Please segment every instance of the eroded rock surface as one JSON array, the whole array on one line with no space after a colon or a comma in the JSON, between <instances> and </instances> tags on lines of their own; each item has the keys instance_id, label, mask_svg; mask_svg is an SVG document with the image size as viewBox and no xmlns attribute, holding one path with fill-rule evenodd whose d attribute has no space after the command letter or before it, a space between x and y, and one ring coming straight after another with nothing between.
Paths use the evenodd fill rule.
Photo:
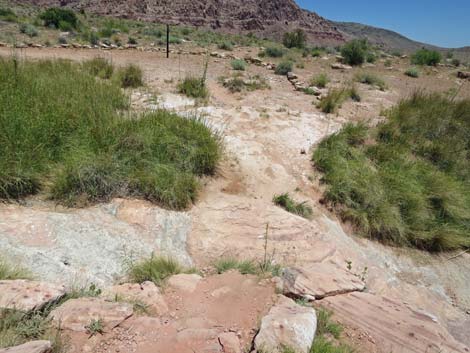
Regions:
<instances>
[{"instance_id":1,"label":"eroded rock surface","mask_svg":"<svg viewBox=\"0 0 470 353\"><path fill-rule=\"evenodd\" d=\"M52 348L51 343L50 341L40 340L38 341L32 341L18 346L6 348L4 349L0 349L0 353L48 353L52 352Z\"/></svg>"},{"instance_id":2,"label":"eroded rock surface","mask_svg":"<svg viewBox=\"0 0 470 353\"><path fill-rule=\"evenodd\" d=\"M202 277L196 274L179 274L169 278L167 282L168 286L169 286L175 289L190 293L194 292L196 289L198 284L202 278Z\"/></svg>"},{"instance_id":3,"label":"eroded rock surface","mask_svg":"<svg viewBox=\"0 0 470 353\"><path fill-rule=\"evenodd\" d=\"M56 285L44 282L25 280L4 280L0 282L0 308L15 309L26 311L29 311L41 309L49 303L57 301L60 298L65 295L66 291L64 286Z\"/></svg>"}]
</instances>

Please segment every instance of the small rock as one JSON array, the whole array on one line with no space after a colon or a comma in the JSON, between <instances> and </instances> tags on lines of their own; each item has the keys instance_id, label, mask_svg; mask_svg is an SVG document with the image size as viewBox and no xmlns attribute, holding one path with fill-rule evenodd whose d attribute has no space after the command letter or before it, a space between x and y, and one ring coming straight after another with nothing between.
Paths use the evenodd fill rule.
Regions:
<instances>
[{"instance_id":1,"label":"small rock","mask_svg":"<svg viewBox=\"0 0 470 353\"><path fill-rule=\"evenodd\" d=\"M27 311L37 310L43 308L46 304L56 301L65 295L66 291L64 286L41 282L25 280L5 280L0 282L0 308L17 309Z\"/></svg>"},{"instance_id":2,"label":"small rock","mask_svg":"<svg viewBox=\"0 0 470 353\"><path fill-rule=\"evenodd\" d=\"M240 342L238 337L236 333L232 332L225 332L227 333L223 333L218 336L218 340L222 348L223 353L242 353L242 350L240 346Z\"/></svg>"},{"instance_id":3,"label":"small rock","mask_svg":"<svg viewBox=\"0 0 470 353\"><path fill-rule=\"evenodd\" d=\"M48 353L52 352L52 346L50 341L40 340L36 341L33 341L17 346L1 349L0 348L0 353Z\"/></svg>"},{"instance_id":4,"label":"small rock","mask_svg":"<svg viewBox=\"0 0 470 353\"><path fill-rule=\"evenodd\" d=\"M179 290L191 293L195 291L199 282L202 278L202 277L196 274L179 274L173 276L168 279L167 283L169 286Z\"/></svg>"},{"instance_id":5,"label":"small rock","mask_svg":"<svg viewBox=\"0 0 470 353\"><path fill-rule=\"evenodd\" d=\"M466 72L460 71L457 73L457 77L463 79L470 79L470 72Z\"/></svg>"},{"instance_id":6,"label":"small rock","mask_svg":"<svg viewBox=\"0 0 470 353\"><path fill-rule=\"evenodd\" d=\"M284 296L280 296L278 303L272 307L268 314L262 320L260 330L255 339L255 347L257 351L266 351L274 353L279 353L282 346L287 346L292 348L295 352L304 353L308 353L314 339L317 325L317 320L314 308L301 306L297 304L291 299Z\"/></svg>"},{"instance_id":7,"label":"small rock","mask_svg":"<svg viewBox=\"0 0 470 353\"><path fill-rule=\"evenodd\" d=\"M348 65L346 65L339 63L335 63L331 64L331 66L332 69L341 70L348 70L352 69L352 67Z\"/></svg>"},{"instance_id":8,"label":"small rock","mask_svg":"<svg viewBox=\"0 0 470 353\"><path fill-rule=\"evenodd\" d=\"M295 73L291 72L288 72L287 74L287 78L289 81L297 79L298 77Z\"/></svg>"}]
</instances>

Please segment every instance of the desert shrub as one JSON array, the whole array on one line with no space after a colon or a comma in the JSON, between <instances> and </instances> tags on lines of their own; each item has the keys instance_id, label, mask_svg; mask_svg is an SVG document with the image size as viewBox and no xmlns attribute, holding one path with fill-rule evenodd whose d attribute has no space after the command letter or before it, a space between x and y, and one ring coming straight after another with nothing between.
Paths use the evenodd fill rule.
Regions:
<instances>
[{"instance_id":1,"label":"desert shrub","mask_svg":"<svg viewBox=\"0 0 470 353\"><path fill-rule=\"evenodd\" d=\"M311 79L310 84L319 88L325 88L329 82L329 78L328 77L325 73L321 73Z\"/></svg>"},{"instance_id":2,"label":"desert shrub","mask_svg":"<svg viewBox=\"0 0 470 353\"><path fill-rule=\"evenodd\" d=\"M281 48L276 46L267 46L263 52L265 56L269 57L276 58L282 57L285 53L284 49Z\"/></svg>"},{"instance_id":3,"label":"desert shrub","mask_svg":"<svg viewBox=\"0 0 470 353\"><path fill-rule=\"evenodd\" d=\"M384 66L388 68L392 67L393 64L391 60L389 59L387 59L386 61L385 59Z\"/></svg>"},{"instance_id":4,"label":"desert shrub","mask_svg":"<svg viewBox=\"0 0 470 353\"><path fill-rule=\"evenodd\" d=\"M118 79L122 88L135 88L143 86L143 75L142 71L139 66L130 64L118 70L117 75Z\"/></svg>"},{"instance_id":5,"label":"desert shrub","mask_svg":"<svg viewBox=\"0 0 470 353\"><path fill-rule=\"evenodd\" d=\"M354 80L358 82L369 85L377 87L381 90L383 91L386 89L386 85L384 80L378 76L374 74L366 72L356 73Z\"/></svg>"},{"instance_id":6,"label":"desert shrub","mask_svg":"<svg viewBox=\"0 0 470 353\"><path fill-rule=\"evenodd\" d=\"M207 87L204 81L200 77L196 77L188 76L178 84L178 92L184 94L189 97L194 98L206 98L210 95Z\"/></svg>"},{"instance_id":7,"label":"desert shrub","mask_svg":"<svg viewBox=\"0 0 470 353\"><path fill-rule=\"evenodd\" d=\"M244 71L246 67L246 62L244 60L238 59L236 59L231 61L231 66L233 70Z\"/></svg>"},{"instance_id":8,"label":"desert shrub","mask_svg":"<svg viewBox=\"0 0 470 353\"><path fill-rule=\"evenodd\" d=\"M138 43L137 39L133 37L129 37L128 40L128 44L133 45L137 45Z\"/></svg>"},{"instance_id":9,"label":"desert shrub","mask_svg":"<svg viewBox=\"0 0 470 353\"><path fill-rule=\"evenodd\" d=\"M451 64L456 67L459 67L461 65L461 61L458 59L455 58L451 60Z\"/></svg>"},{"instance_id":10,"label":"desert shrub","mask_svg":"<svg viewBox=\"0 0 470 353\"><path fill-rule=\"evenodd\" d=\"M61 36L61 37L58 38L58 43L61 44L67 44L68 42L66 37Z\"/></svg>"},{"instance_id":11,"label":"desert shrub","mask_svg":"<svg viewBox=\"0 0 470 353\"><path fill-rule=\"evenodd\" d=\"M377 55L373 52L368 52L366 55L366 61L369 63L375 63L377 59Z\"/></svg>"},{"instance_id":12,"label":"desert shrub","mask_svg":"<svg viewBox=\"0 0 470 353\"><path fill-rule=\"evenodd\" d=\"M391 55L395 57L400 57L402 56L402 52L398 51L399 50L395 50L393 51L392 51Z\"/></svg>"},{"instance_id":13,"label":"desert shrub","mask_svg":"<svg viewBox=\"0 0 470 353\"><path fill-rule=\"evenodd\" d=\"M405 71L405 75L406 75L413 78L417 78L419 77L419 73L418 69L414 68L410 68Z\"/></svg>"},{"instance_id":14,"label":"desert shrub","mask_svg":"<svg viewBox=\"0 0 470 353\"><path fill-rule=\"evenodd\" d=\"M341 54L344 59L344 63L354 66L363 64L366 59L366 57L368 50L368 46L367 41L355 39L345 44L341 49Z\"/></svg>"},{"instance_id":15,"label":"desert shrub","mask_svg":"<svg viewBox=\"0 0 470 353\"><path fill-rule=\"evenodd\" d=\"M311 218L313 212L311 207L305 202L298 203L293 200L288 193L273 196L273 203L278 206L284 209L288 212L295 214L308 219Z\"/></svg>"},{"instance_id":16,"label":"desert shrub","mask_svg":"<svg viewBox=\"0 0 470 353\"><path fill-rule=\"evenodd\" d=\"M26 279L30 279L31 277L30 273L26 270L18 266L15 266L5 260L1 257L0 258L0 280L5 280Z\"/></svg>"},{"instance_id":17,"label":"desert shrub","mask_svg":"<svg viewBox=\"0 0 470 353\"><path fill-rule=\"evenodd\" d=\"M411 58L411 63L414 65L419 65L436 66L442 59L442 55L438 52L433 50L429 50L424 48L419 50L415 53L413 55Z\"/></svg>"},{"instance_id":18,"label":"desert shrub","mask_svg":"<svg viewBox=\"0 0 470 353\"><path fill-rule=\"evenodd\" d=\"M39 18L44 21L44 25L48 27L54 27L63 30L67 30L66 27L67 25L71 29L77 29L79 23L78 18L75 13L71 10L62 8L57 8L53 7L55 8L50 8L46 10L39 15Z\"/></svg>"},{"instance_id":19,"label":"desert shrub","mask_svg":"<svg viewBox=\"0 0 470 353\"><path fill-rule=\"evenodd\" d=\"M88 41L91 45L97 45L99 44L99 40L100 38L97 32L95 31L89 31L84 34L84 39Z\"/></svg>"},{"instance_id":20,"label":"desert shrub","mask_svg":"<svg viewBox=\"0 0 470 353\"><path fill-rule=\"evenodd\" d=\"M305 47L307 38L305 33L302 29L298 29L292 32L288 32L284 33L283 39L283 43L285 47L290 48L297 48L301 49Z\"/></svg>"},{"instance_id":21,"label":"desert shrub","mask_svg":"<svg viewBox=\"0 0 470 353\"><path fill-rule=\"evenodd\" d=\"M314 48L311 52L312 57L318 57L322 56L322 55L324 51L325 50L323 50L319 48Z\"/></svg>"},{"instance_id":22,"label":"desert shrub","mask_svg":"<svg viewBox=\"0 0 470 353\"><path fill-rule=\"evenodd\" d=\"M293 69L293 62L291 61L283 61L277 65L275 70L275 74L280 75L287 75L287 73L292 71Z\"/></svg>"},{"instance_id":23,"label":"desert shrub","mask_svg":"<svg viewBox=\"0 0 470 353\"><path fill-rule=\"evenodd\" d=\"M223 86L228 89L231 93L241 92L243 91L245 87L245 83L243 78L238 77L234 77L232 78L223 80Z\"/></svg>"},{"instance_id":24,"label":"desert shrub","mask_svg":"<svg viewBox=\"0 0 470 353\"><path fill-rule=\"evenodd\" d=\"M17 16L11 9L0 7L0 19L9 22L16 22L18 18L17 17Z\"/></svg>"},{"instance_id":25,"label":"desert shrub","mask_svg":"<svg viewBox=\"0 0 470 353\"><path fill-rule=\"evenodd\" d=\"M250 91L254 91L256 90L269 88L269 86L266 81L266 80L257 75L248 77L250 78L245 79L235 74L232 78L220 77L219 82L232 93L241 92L245 90Z\"/></svg>"},{"instance_id":26,"label":"desert shrub","mask_svg":"<svg viewBox=\"0 0 470 353\"><path fill-rule=\"evenodd\" d=\"M230 270L236 270L243 274L257 274L259 270L255 262L248 260L244 260L240 261L235 258L222 258L215 262L214 266L218 274L221 274Z\"/></svg>"},{"instance_id":27,"label":"desert shrub","mask_svg":"<svg viewBox=\"0 0 470 353\"><path fill-rule=\"evenodd\" d=\"M34 37L38 36L39 33L35 26L34 26L30 24L24 23L20 25L20 32L25 34L29 36L30 37Z\"/></svg>"},{"instance_id":28,"label":"desert shrub","mask_svg":"<svg viewBox=\"0 0 470 353\"><path fill-rule=\"evenodd\" d=\"M333 205L343 219L351 222L365 235L389 243L416 247L433 251L457 249L470 246L470 192L468 186L470 170L468 135L470 130L470 100L457 101L437 95L416 94L411 98L401 102L387 114L387 120L376 128L370 129L363 125L347 125L338 133L323 140L312 156L316 166L323 174L322 180L327 186L324 199ZM364 144L365 139L376 141Z\"/></svg>"},{"instance_id":29,"label":"desert shrub","mask_svg":"<svg viewBox=\"0 0 470 353\"><path fill-rule=\"evenodd\" d=\"M133 264L131 264L128 274L130 281L137 283L142 283L149 280L159 286L161 286L167 278L185 272L185 269L174 259L169 257L153 256L152 257Z\"/></svg>"},{"instance_id":30,"label":"desert shrub","mask_svg":"<svg viewBox=\"0 0 470 353\"><path fill-rule=\"evenodd\" d=\"M112 76L114 71L114 67L111 62L104 58L97 57L84 62L83 65L84 69L94 76L98 77L102 79L110 79Z\"/></svg>"},{"instance_id":31,"label":"desert shrub","mask_svg":"<svg viewBox=\"0 0 470 353\"><path fill-rule=\"evenodd\" d=\"M334 89L329 91L328 95L323 97L319 102L318 106L322 112L327 113L334 113L350 95L350 90L343 88L339 89Z\"/></svg>"},{"instance_id":32,"label":"desert shrub","mask_svg":"<svg viewBox=\"0 0 470 353\"><path fill-rule=\"evenodd\" d=\"M231 51L233 50L233 44L231 42L227 41L224 41L218 44L218 48L222 50Z\"/></svg>"},{"instance_id":33,"label":"desert shrub","mask_svg":"<svg viewBox=\"0 0 470 353\"><path fill-rule=\"evenodd\" d=\"M55 61L19 62L14 59L1 59L0 64L0 124L0 199L15 199L41 192L67 206L79 206L90 203L106 201L113 197L134 196L144 198L168 208L179 209L188 207L197 197L198 177L214 173L220 154L220 139L198 118L184 118L164 110L143 114L119 114L127 109L129 100L124 94L117 80L98 80L81 65L65 61Z\"/></svg>"}]
</instances>

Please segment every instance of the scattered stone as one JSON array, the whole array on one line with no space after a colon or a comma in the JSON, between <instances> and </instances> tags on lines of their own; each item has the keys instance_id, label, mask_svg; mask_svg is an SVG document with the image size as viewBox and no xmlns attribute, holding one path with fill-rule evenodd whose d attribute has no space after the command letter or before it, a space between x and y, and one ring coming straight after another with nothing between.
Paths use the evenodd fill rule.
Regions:
<instances>
[{"instance_id":1,"label":"scattered stone","mask_svg":"<svg viewBox=\"0 0 470 353\"><path fill-rule=\"evenodd\" d=\"M470 79L470 72L466 72L460 71L457 73L457 77L463 79Z\"/></svg>"},{"instance_id":2,"label":"scattered stone","mask_svg":"<svg viewBox=\"0 0 470 353\"><path fill-rule=\"evenodd\" d=\"M109 300L120 300L144 304L148 312L155 315L161 315L168 312L168 308L158 287L152 282L147 281L141 284L132 283L119 285L105 289L101 296Z\"/></svg>"},{"instance_id":3,"label":"scattered stone","mask_svg":"<svg viewBox=\"0 0 470 353\"><path fill-rule=\"evenodd\" d=\"M133 308L131 304L122 302L110 302L100 298L81 298L69 300L59 307L53 310L50 314L56 327L78 332L86 332L86 326L90 324L93 320L101 320L105 331L116 327L129 317L133 315Z\"/></svg>"},{"instance_id":4,"label":"scattered stone","mask_svg":"<svg viewBox=\"0 0 470 353\"><path fill-rule=\"evenodd\" d=\"M242 350L240 346L240 342L238 337L237 337L236 333L232 332L227 332L219 335L218 338L219 342L222 347L222 349L223 353L242 353Z\"/></svg>"},{"instance_id":5,"label":"scattered stone","mask_svg":"<svg viewBox=\"0 0 470 353\"><path fill-rule=\"evenodd\" d=\"M1 349L0 348L0 353L48 353L52 352L52 346L50 341L43 340L39 340L37 341L33 341L17 346Z\"/></svg>"},{"instance_id":6,"label":"scattered stone","mask_svg":"<svg viewBox=\"0 0 470 353\"><path fill-rule=\"evenodd\" d=\"M347 65L339 63L333 63L332 65L331 63L331 68L337 70L348 70L352 69L352 66Z\"/></svg>"},{"instance_id":7,"label":"scattered stone","mask_svg":"<svg viewBox=\"0 0 470 353\"><path fill-rule=\"evenodd\" d=\"M49 303L56 301L65 295L66 291L64 286L41 282L25 280L5 280L0 282L0 308L17 309L26 311L39 310Z\"/></svg>"},{"instance_id":8,"label":"scattered stone","mask_svg":"<svg viewBox=\"0 0 470 353\"><path fill-rule=\"evenodd\" d=\"M247 56L244 58L247 62L260 66L264 63L263 62L260 58L256 57Z\"/></svg>"},{"instance_id":9,"label":"scattered stone","mask_svg":"<svg viewBox=\"0 0 470 353\"><path fill-rule=\"evenodd\" d=\"M325 297L357 291L362 291L365 287L364 282L355 275L348 271L334 264L328 263L315 263L305 268L287 268L283 271L284 291L286 295L303 298L309 300L321 299Z\"/></svg>"},{"instance_id":10,"label":"scattered stone","mask_svg":"<svg viewBox=\"0 0 470 353\"><path fill-rule=\"evenodd\" d=\"M175 289L190 293L195 291L199 282L203 278L196 274L179 274L173 276L169 278L167 282L168 286L172 287Z\"/></svg>"},{"instance_id":11,"label":"scattered stone","mask_svg":"<svg viewBox=\"0 0 470 353\"><path fill-rule=\"evenodd\" d=\"M255 347L257 351L266 351L276 353L280 352L280 347L285 346L291 347L295 351L301 353L307 353L309 350L314 339L317 325L317 320L314 308L297 305L292 299L280 295L278 303L272 307L267 316L262 319L260 331L255 339Z\"/></svg>"},{"instance_id":12,"label":"scattered stone","mask_svg":"<svg viewBox=\"0 0 470 353\"><path fill-rule=\"evenodd\" d=\"M287 75L287 79L290 81L297 79L298 77L295 73L291 72L288 72Z\"/></svg>"},{"instance_id":13,"label":"scattered stone","mask_svg":"<svg viewBox=\"0 0 470 353\"><path fill-rule=\"evenodd\" d=\"M315 86L312 86L308 87L308 91L309 89L313 94L315 96L320 96L322 94L322 90Z\"/></svg>"}]
</instances>

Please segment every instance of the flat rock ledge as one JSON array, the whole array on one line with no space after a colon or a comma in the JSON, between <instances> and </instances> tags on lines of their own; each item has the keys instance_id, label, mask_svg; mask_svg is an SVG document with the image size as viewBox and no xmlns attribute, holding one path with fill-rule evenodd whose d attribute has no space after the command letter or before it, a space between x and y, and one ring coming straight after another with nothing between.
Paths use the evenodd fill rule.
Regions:
<instances>
[{"instance_id":1,"label":"flat rock ledge","mask_svg":"<svg viewBox=\"0 0 470 353\"><path fill-rule=\"evenodd\" d=\"M42 282L26 280L4 280L0 282L0 308L12 309L16 309L24 311L29 311L38 310L50 303L58 301L60 298L66 294L66 290L64 286Z\"/></svg>"},{"instance_id":2,"label":"flat rock ledge","mask_svg":"<svg viewBox=\"0 0 470 353\"><path fill-rule=\"evenodd\" d=\"M274 305L266 316L262 320L259 332L255 339L255 348L257 352L265 352L280 353L283 346L287 346L300 353L308 353L314 339L317 326L317 320L315 310L310 307L300 306L291 299L284 296L280 296L278 302Z\"/></svg>"},{"instance_id":3,"label":"flat rock ledge","mask_svg":"<svg viewBox=\"0 0 470 353\"><path fill-rule=\"evenodd\" d=\"M38 341L32 341L18 346L1 349L0 348L0 353L48 353L52 352L52 346L50 341L40 340Z\"/></svg>"},{"instance_id":4,"label":"flat rock ledge","mask_svg":"<svg viewBox=\"0 0 470 353\"><path fill-rule=\"evenodd\" d=\"M284 294L291 297L302 298L311 301L318 299L322 299L326 297L358 291L362 291L366 288L364 282L354 274L342 268L335 264L329 263L314 263L308 267L302 268L288 268L283 271L282 280L282 289Z\"/></svg>"}]
</instances>

